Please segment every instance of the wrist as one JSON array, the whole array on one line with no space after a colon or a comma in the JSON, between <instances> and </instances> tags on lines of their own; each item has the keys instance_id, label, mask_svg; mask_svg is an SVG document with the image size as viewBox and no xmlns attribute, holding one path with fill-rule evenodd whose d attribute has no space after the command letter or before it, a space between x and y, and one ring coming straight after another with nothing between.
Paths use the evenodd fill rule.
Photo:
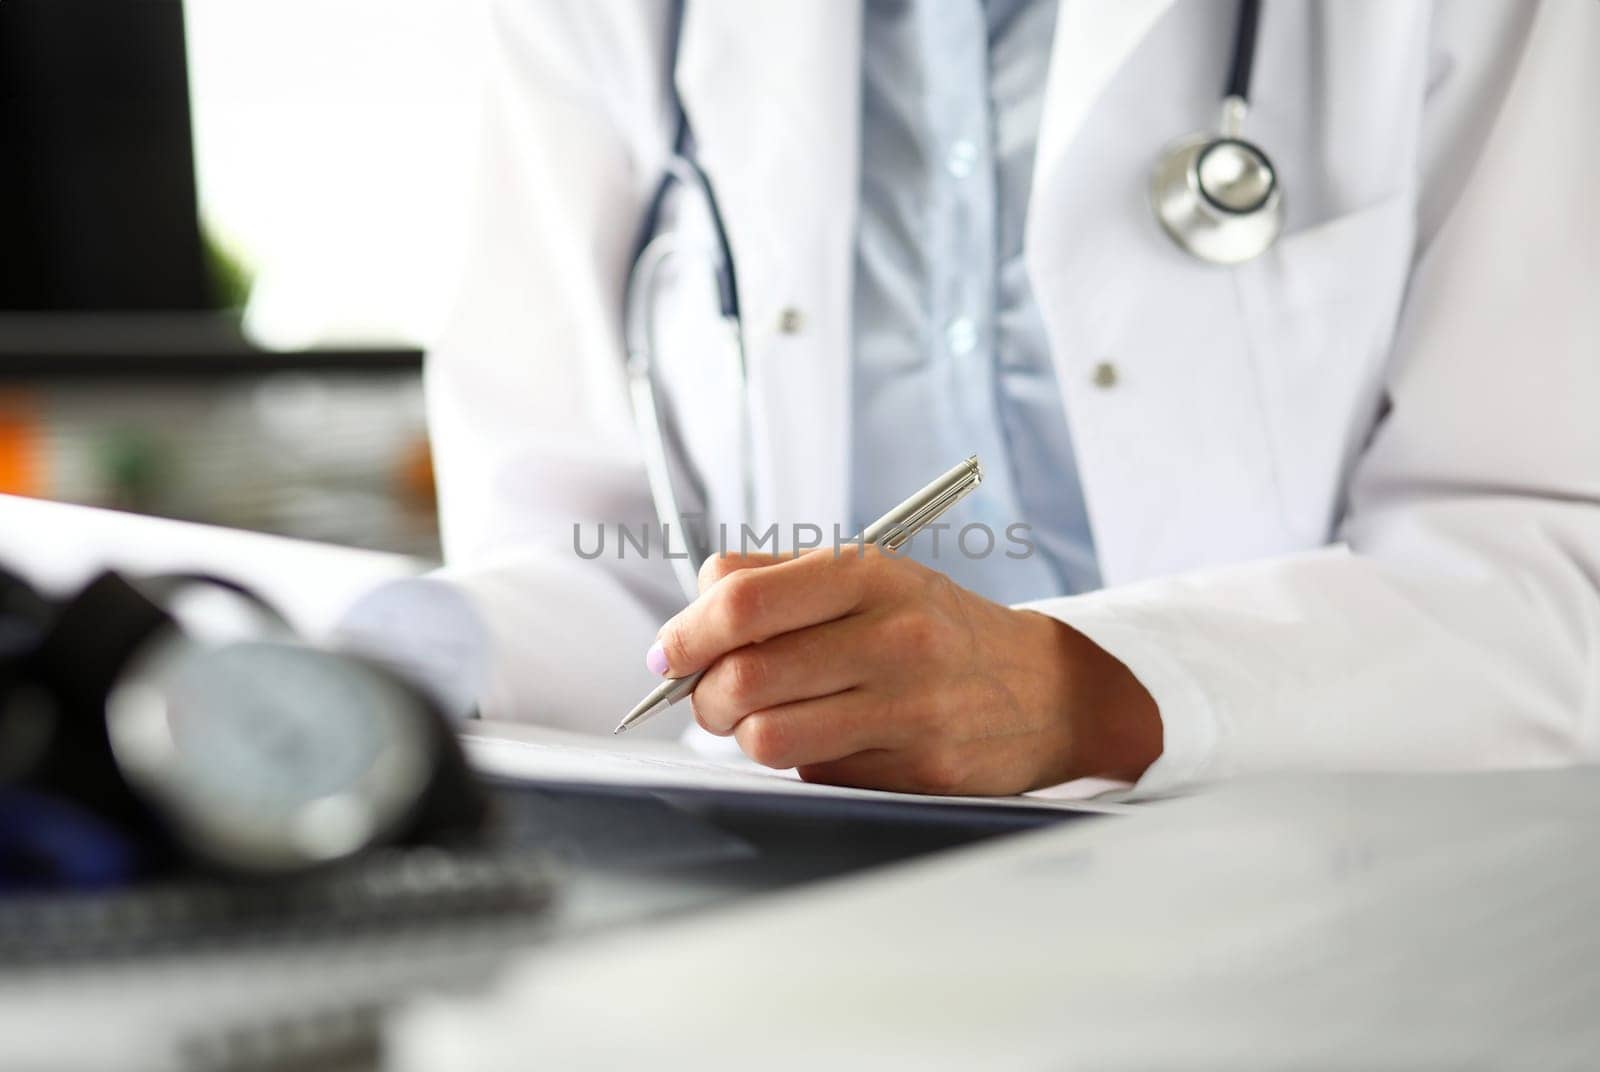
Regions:
<instances>
[{"instance_id":1,"label":"wrist","mask_svg":"<svg viewBox=\"0 0 1600 1072\"><path fill-rule=\"evenodd\" d=\"M1163 745L1162 722L1156 701L1129 668L1082 633L1052 617L1030 610L1019 612L1035 620L1045 654L1043 699L1045 717L1055 720L1062 731L1056 738L1063 742L1058 755L1050 757L1040 785L1055 784L1075 778L1095 776L1136 782L1161 754Z\"/></svg>"}]
</instances>

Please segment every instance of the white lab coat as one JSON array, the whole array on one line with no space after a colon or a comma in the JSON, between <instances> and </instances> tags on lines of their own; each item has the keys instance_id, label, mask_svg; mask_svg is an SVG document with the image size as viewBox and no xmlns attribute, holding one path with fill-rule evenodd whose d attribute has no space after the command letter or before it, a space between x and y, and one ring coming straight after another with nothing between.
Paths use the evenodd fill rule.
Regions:
<instances>
[{"instance_id":1,"label":"white lab coat","mask_svg":"<svg viewBox=\"0 0 1600 1072\"><path fill-rule=\"evenodd\" d=\"M1216 777L1283 767L1452 768L1564 764L1600 756L1600 40L1600 5L1586 0L1521 3L1280 0L1265 7L1247 132L1276 162L1286 194L1287 232L1266 256L1232 269L1198 263L1161 234L1145 200L1149 166L1166 141L1215 122L1235 7L1198 0L1062 0L1028 221L1026 258L1051 341L1107 589L1035 605L1086 633L1132 669L1161 706L1166 750L1140 788L1154 791ZM603 730L651 684L641 654L681 599L664 560L584 561L573 552L572 526L653 519L622 375L619 308L628 251L669 138L663 75L667 3L641 0L501 0L474 256L455 320L427 366L449 571L489 625L495 660L484 713ZM846 521L852 252L858 181L859 0L698 0L685 25L677 79L731 233L749 336L759 517L784 523ZM733 461L730 414L689 402L699 465L715 484ZM1116 367L1114 386L1095 385L1100 363ZM800 312L800 331L780 331L784 310Z\"/></svg>"}]
</instances>

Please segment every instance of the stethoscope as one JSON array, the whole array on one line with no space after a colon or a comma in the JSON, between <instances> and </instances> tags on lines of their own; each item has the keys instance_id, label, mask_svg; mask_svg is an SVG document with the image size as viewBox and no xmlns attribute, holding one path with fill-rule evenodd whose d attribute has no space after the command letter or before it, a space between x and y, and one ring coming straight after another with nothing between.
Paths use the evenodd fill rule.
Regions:
<instances>
[{"instance_id":1,"label":"stethoscope","mask_svg":"<svg viewBox=\"0 0 1600 1072\"><path fill-rule=\"evenodd\" d=\"M1155 215L1165 232L1182 248L1200 260L1225 266L1250 261L1270 248L1283 228L1284 206L1275 169L1263 150L1239 136L1246 115L1260 11L1260 0L1241 0L1235 28L1234 45L1222 105L1220 133L1197 132L1175 141L1165 148L1151 174L1150 199Z\"/></svg>"},{"instance_id":2,"label":"stethoscope","mask_svg":"<svg viewBox=\"0 0 1600 1072\"><path fill-rule=\"evenodd\" d=\"M672 153L647 206L634 247L623 302L626 372L631 402L656 515L666 540L682 552L669 558L685 599L694 600L698 590L698 569L711 552L707 525L688 525L685 504L691 498L703 513L708 501L703 483L688 465L675 476L672 457L685 457L678 432L661 404L655 380L655 299L664 266L685 252L708 255L715 275L719 316L735 358L738 387L746 400L739 429L744 519L753 523L756 497L750 449L753 439L748 391L748 364L736 273L725 224L708 176L693 158L692 134L674 80L684 4L680 2L668 36L668 90L674 124ZM1261 0L1240 0L1218 132L1194 132L1166 146L1152 171L1148 196L1162 230L1181 248L1199 260L1218 265L1235 265L1254 259L1273 245L1283 227L1284 206L1276 171L1266 153L1239 134L1247 114ZM660 226L670 193L679 184L698 193L710 224L711 241L690 243Z\"/></svg>"}]
</instances>

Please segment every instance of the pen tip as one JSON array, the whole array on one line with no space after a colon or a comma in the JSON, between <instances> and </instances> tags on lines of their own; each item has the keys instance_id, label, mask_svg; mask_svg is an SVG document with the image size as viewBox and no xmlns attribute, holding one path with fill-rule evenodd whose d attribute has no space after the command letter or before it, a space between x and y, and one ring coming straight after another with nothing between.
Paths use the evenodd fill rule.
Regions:
<instances>
[{"instance_id":1,"label":"pen tip","mask_svg":"<svg viewBox=\"0 0 1600 1072\"><path fill-rule=\"evenodd\" d=\"M687 678L669 679L664 681L625 715L612 734L615 735L630 729L667 707L677 699L688 693L700 675L692 675Z\"/></svg>"}]
</instances>

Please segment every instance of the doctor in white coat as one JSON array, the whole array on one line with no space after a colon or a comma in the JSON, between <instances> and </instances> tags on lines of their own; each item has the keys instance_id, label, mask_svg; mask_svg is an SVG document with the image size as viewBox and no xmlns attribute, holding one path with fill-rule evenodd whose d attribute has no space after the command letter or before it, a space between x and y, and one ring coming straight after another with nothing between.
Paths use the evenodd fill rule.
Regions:
<instances>
[{"instance_id":1,"label":"doctor in white coat","mask_svg":"<svg viewBox=\"0 0 1600 1072\"><path fill-rule=\"evenodd\" d=\"M692 325L705 300L689 278L662 300L686 322L675 355L662 360L691 466L710 490L710 516L740 519L731 489L750 473L756 524L859 525L853 494L874 462L861 434L863 231L874 141L863 144L863 103L876 77L867 33L876 0L696 0L687 7L674 71L668 71L674 4L652 0L501 0L473 258L455 320L427 367L450 583L487 626L494 671L478 702L483 714L604 731L659 678L711 667L694 700L702 728L733 737L755 759L824 780L901 789L1004 794L1101 773L1155 792L1248 772L1290 768L1452 769L1584 763L1600 756L1600 3L1453 0L1266 0L1244 134L1271 155L1284 191L1286 228L1262 256L1225 268L1189 257L1157 225L1146 194L1152 161L1175 136L1214 125L1235 7L1206 0L1059 0L1038 81L1021 259L1072 453L1060 459L1061 502L1080 504L1094 578L988 599L919 560L875 554L712 559L703 597L688 607L662 557L577 554L575 533L655 518L625 386L621 302L634 236L670 150L674 81L727 226L742 299L752 441L739 449L744 402L707 371L728 356ZM1004 451L986 464L1023 505L1022 463ZM1015 161L997 139L979 169ZM927 337L969 352L943 325ZM682 732L683 719L660 718L651 732ZM1014 440L997 405L1001 446Z\"/></svg>"}]
</instances>

